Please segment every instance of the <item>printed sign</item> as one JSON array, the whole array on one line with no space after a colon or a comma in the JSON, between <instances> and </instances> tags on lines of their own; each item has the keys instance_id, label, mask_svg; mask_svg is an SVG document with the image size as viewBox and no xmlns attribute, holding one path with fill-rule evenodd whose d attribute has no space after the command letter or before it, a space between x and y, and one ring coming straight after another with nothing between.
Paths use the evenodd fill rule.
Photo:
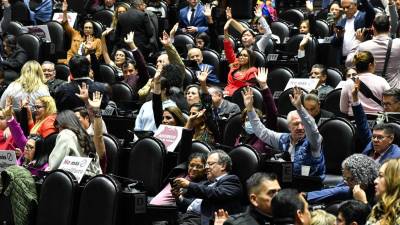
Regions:
<instances>
[{"instance_id":1,"label":"printed sign","mask_svg":"<svg viewBox=\"0 0 400 225\"><path fill-rule=\"evenodd\" d=\"M0 172L5 170L8 167L14 165L16 165L16 156L15 151L11 150L0 150Z\"/></svg>"},{"instance_id":2,"label":"printed sign","mask_svg":"<svg viewBox=\"0 0 400 225\"><path fill-rule=\"evenodd\" d=\"M34 26L28 26L24 27L28 30L29 33L33 34L41 39L46 41L47 42L51 42L51 38L49 33L48 26L46 25L38 25Z\"/></svg>"},{"instance_id":3,"label":"printed sign","mask_svg":"<svg viewBox=\"0 0 400 225\"><path fill-rule=\"evenodd\" d=\"M165 125L160 125L156 132L155 131L154 137L155 137L163 142L169 152L173 152L180 141L182 136L182 127Z\"/></svg>"},{"instance_id":4,"label":"printed sign","mask_svg":"<svg viewBox=\"0 0 400 225\"><path fill-rule=\"evenodd\" d=\"M77 14L76 12L72 13L73 12L69 12L67 13L68 21L69 25L72 27L74 27L75 22L77 18ZM63 17L63 13L54 13L53 18L53 20L57 21L61 23L62 23Z\"/></svg>"},{"instance_id":5,"label":"printed sign","mask_svg":"<svg viewBox=\"0 0 400 225\"><path fill-rule=\"evenodd\" d=\"M319 79L301 78L291 78L288 82L285 88L285 90L296 86L302 88L308 92L309 92L314 89L315 89L318 83Z\"/></svg>"},{"instance_id":6,"label":"printed sign","mask_svg":"<svg viewBox=\"0 0 400 225\"><path fill-rule=\"evenodd\" d=\"M60 167L59 165L59 169L60 169L71 172L76 178L78 180L78 184L80 182L84 175L92 159L92 158L81 157L71 156L66 156L61 163Z\"/></svg>"}]
</instances>

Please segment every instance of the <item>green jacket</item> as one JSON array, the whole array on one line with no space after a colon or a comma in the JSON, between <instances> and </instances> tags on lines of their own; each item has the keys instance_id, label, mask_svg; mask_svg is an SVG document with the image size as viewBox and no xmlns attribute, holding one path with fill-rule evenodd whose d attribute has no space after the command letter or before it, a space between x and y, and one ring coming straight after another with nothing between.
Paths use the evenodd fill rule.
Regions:
<instances>
[{"instance_id":1,"label":"green jacket","mask_svg":"<svg viewBox=\"0 0 400 225\"><path fill-rule=\"evenodd\" d=\"M37 194L36 189L35 182L31 174L28 170L23 167L14 165L7 168L2 174L3 181L6 180L8 184L5 188L4 193L6 196L10 196L14 220L15 225L24 225L29 224L29 216L34 208L37 204Z\"/></svg>"}]
</instances>

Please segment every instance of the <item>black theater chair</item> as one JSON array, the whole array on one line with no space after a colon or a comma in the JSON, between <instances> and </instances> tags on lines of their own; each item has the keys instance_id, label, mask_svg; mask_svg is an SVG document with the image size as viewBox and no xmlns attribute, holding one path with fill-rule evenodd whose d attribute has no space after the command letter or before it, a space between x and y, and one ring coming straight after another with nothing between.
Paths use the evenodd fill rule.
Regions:
<instances>
[{"instance_id":1,"label":"black theater chair","mask_svg":"<svg viewBox=\"0 0 400 225\"><path fill-rule=\"evenodd\" d=\"M343 160L355 152L355 129L351 122L345 119L340 117L335 117L337 118L332 118L322 123L318 128L320 133L323 138L323 144L322 142L324 157L325 155L326 173L326 177L323 183L326 186L334 186L342 181L342 175L341 164Z\"/></svg>"},{"instance_id":2,"label":"black theater chair","mask_svg":"<svg viewBox=\"0 0 400 225\"><path fill-rule=\"evenodd\" d=\"M235 147L228 153L231 158L232 162L232 169L231 173L237 175L243 184L244 183L245 183L248 178L253 174L257 172L260 168L260 157L256 150L251 147L252 146L246 145L240 145Z\"/></svg>"},{"instance_id":3,"label":"black theater chair","mask_svg":"<svg viewBox=\"0 0 400 225\"><path fill-rule=\"evenodd\" d=\"M174 42L173 44L176 48L178 52L181 57L185 58L187 57L188 45L191 45L191 47L195 47L195 44L194 39L191 35L187 34L179 34L174 37Z\"/></svg>"},{"instance_id":4,"label":"black theater chair","mask_svg":"<svg viewBox=\"0 0 400 225\"><path fill-rule=\"evenodd\" d=\"M274 94L275 91L283 91L285 88L289 80L294 77L294 75L293 71L288 68L284 67L280 67L282 68L277 68L271 71L269 71L267 80L268 86L270 89L272 94Z\"/></svg>"},{"instance_id":5,"label":"black theater chair","mask_svg":"<svg viewBox=\"0 0 400 225\"><path fill-rule=\"evenodd\" d=\"M159 193L162 187L164 176L167 171L163 171L166 165L166 155L167 153L164 144L159 140L153 137L146 137L137 141L132 148L129 154L128 171L128 177L136 180L143 181L144 189L147 193L148 196L154 196Z\"/></svg>"},{"instance_id":6,"label":"black theater chair","mask_svg":"<svg viewBox=\"0 0 400 225\"><path fill-rule=\"evenodd\" d=\"M17 44L21 46L26 52L28 57L28 60L33 60L40 61L41 59L41 46L42 42L41 41L38 37L34 35L29 33L24 33L26 34L22 34L17 37Z\"/></svg>"},{"instance_id":7,"label":"black theater chair","mask_svg":"<svg viewBox=\"0 0 400 225\"><path fill-rule=\"evenodd\" d=\"M270 27L273 34L277 35L280 39L280 43L284 43L286 38L290 37L289 36L290 31L288 25L286 23L278 21L271 23L271 25Z\"/></svg>"},{"instance_id":8,"label":"black theater chair","mask_svg":"<svg viewBox=\"0 0 400 225\"><path fill-rule=\"evenodd\" d=\"M303 14L300 10L296 9L288 9L279 15L279 19L281 19L283 20L294 24L294 26L299 27L302 21L305 19Z\"/></svg>"},{"instance_id":9,"label":"black theater chair","mask_svg":"<svg viewBox=\"0 0 400 225\"><path fill-rule=\"evenodd\" d=\"M45 179L41 186L39 202L38 203L38 207L36 220L36 224L45 225L75 225L74 219L76 215L76 203L77 185L77 181L74 176L69 172L62 170L55 170L50 173Z\"/></svg>"},{"instance_id":10,"label":"black theater chair","mask_svg":"<svg viewBox=\"0 0 400 225\"><path fill-rule=\"evenodd\" d=\"M340 102L341 90L343 89L339 88L341 89L336 89L330 92L326 95L324 100L321 106L321 108L331 112L335 114L337 116L344 116L344 115L340 110Z\"/></svg>"},{"instance_id":11,"label":"black theater chair","mask_svg":"<svg viewBox=\"0 0 400 225\"><path fill-rule=\"evenodd\" d=\"M202 51L203 57L203 63L211 65L214 67L214 72L218 77L220 73L220 55L215 51L211 49L205 49Z\"/></svg>"},{"instance_id":12,"label":"black theater chair","mask_svg":"<svg viewBox=\"0 0 400 225\"><path fill-rule=\"evenodd\" d=\"M110 10L106 9L98 11L97 12L93 14L93 19L94 19L102 23L104 25L102 26L110 27L113 20L114 14L114 12Z\"/></svg>"},{"instance_id":13,"label":"black theater chair","mask_svg":"<svg viewBox=\"0 0 400 225\"><path fill-rule=\"evenodd\" d=\"M234 92L231 98L231 100L232 102L237 104L240 108L242 111L245 107L245 106L243 102L242 90L247 87L242 87ZM263 109L263 97L260 91L260 90L255 87L251 87L251 88L253 91L254 103L254 107L261 110Z\"/></svg>"},{"instance_id":14,"label":"black theater chair","mask_svg":"<svg viewBox=\"0 0 400 225\"><path fill-rule=\"evenodd\" d=\"M77 225L115 225L117 220L117 214L119 194L121 188L119 183L109 176L105 175L98 175L91 178L86 184L81 194L79 207L79 211L77 219Z\"/></svg>"},{"instance_id":15,"label":"black theater chair","mask_svg":"<svg viewBox=\"0 0 400 225\"><path fill-rule=\"evenodd\" d=\"M115 83L117 79L117 71L111 66L107 64L100 64L99 69L99 73L101 77L101 82L107 83L107 84L111 85Z\"/></svg>"},{"instance_id":16,"label":"black theater chair","mask_svg":"<svg viewBox=\"0 0 400 225\"><path fill-rule=\"evenodd\" d=\"M235 145L236 139L238 137L242 130L241 113L237 113L237 114L231 116L227 121L224 129L223 136L223 144L231 147Z\"/></svg>"},{"instance_id":17,"label":"black theater chair","mask_svg":"<svg viewBox=\"0 0 400 225\"><path fill-rule=\"evenodd\" d=\"M253 51L255 58L255 65L253 66L258 67L266 67L266 61L267 61L265 56L264 53L261 52L257 50L255 51Z\"/></svg>"},{"instance_id":18,"label":"black theater chair","mask_svg":"<svg viewBox=\"0 0 400 225\"><path fill-rule=\"evenodd\" d=\"M65 43L65 32L62 25L59 22L55 21L50 21L46 23L50 34L52 44L54 44L55 56L57 58L66 58Z\"/></svg>"},{"instance_id":19,"label":"black theater chair","mask_svg":"<svg viewBox=\"0 0 400 225\"><path fill-rule=\"evenodd\" d=\"M293 88L290 88L281 93L281 94L278 99L277 107L278 109L279 115L287 116L287 115L290 111L295 110L295 108L292 104L290 100L289 95L293 93L292 92ZM303 95L307 93L304 89L303 91Z\"/></svg>"},{"instance_id":20,"label":"black theater chair","mask_svg":"<svg viewBox=\"0 0 400 225\"><path fill-rule=\"evenodd\" d=\"M206 143L202 141L201 141L196 140L192 142L192 149L191 153L202 153L207 155L208 153L212 151L212 148Z\"/></svg>"},{"instance_id":21,"label":"black theater chair","mask_svg":"<svg viewBox=\"0 0 400 225\"><path fill-rule=\"evenodd\" d=\"M59 79L66 81L68 80L68 76L70 75L70 71L68 65L62 64L56 64L55 66L56 74L56 78Z\"/></svg>"},{"instance_id":22,"label":"black theater chair","mask_svg":"<svg viewBox=\"0 0 400 225\"><path fill-rule=\"evenodd\" d=\"M106 172L108 174L116 174L118 173L119 165L119 160L118 156L119 150L119 143L117 139L113 136L109 134L103 134L104 142L106 150L107 163Z\"/></svg>"},{"instance_id":23,"label":"black theater chair","mask_svg":"<svg viewBox=\"0 0 400 225\"><path fill-rule=\"evenodd\" d=\"M132 107L131 107L134 103L134 94L132 88L126 83L122 81L118 81L111 85L112 93L112 99L117 105L119 109L126 110L132 110Z\"/></svg>"},{"instance_id":24,"label":"black theater chair","mask_svg":"<svg viewBox=\"0 0 400 225\"><path fill-rule=\"evenodd\" d=\"M23 24L17 21L10 21L10 22L7 27L6 30L7 33L12 35L17 36L23 33L24 32L23 29Z\"/></svg>"},{"instance_id":25,"label":"black theater chair","mask_svg":"<svg viewBox=\"0 0 400 225\"><path fill-rule=\"evenodd\" d=\"M326 83L334 88L339 84L339 82L343 80L343 75L340 70L336 68L330 67L331 68L327 68L327 78Z\"/></svg>"}]
</instances>

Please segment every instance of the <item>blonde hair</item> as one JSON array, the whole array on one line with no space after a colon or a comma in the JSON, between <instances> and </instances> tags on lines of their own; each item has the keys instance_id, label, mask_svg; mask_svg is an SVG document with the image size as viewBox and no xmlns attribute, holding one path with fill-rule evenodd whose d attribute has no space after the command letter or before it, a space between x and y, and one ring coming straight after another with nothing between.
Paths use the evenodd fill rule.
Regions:
<instances>
[{"instance_id":1,"label":"blonde hair","mask_svg":"<svg viewBox=\"0 0 400 225\"><path fill-rule=\"evenodd\" d=\"M385 180L386 184L386 189L382 196L380 201L374 206L370 215L370 220L380 220L380 225L387 225L396 224L400 221L396 221L396 220L400 211L400 178L399 180L400 174L400 158L396 159L392 159L384 163L386 166L383 176Z\"/></svg>"},{"instance_id":2,"label":"blonde hair","mask_svg":"<svg viewBox=\"0 0 400 225\"><path fill-rule=\"evenodd\" d=\"M27 61L23 66L21 70L21 74L20 77L14 82L20 83L22 87L26 92L31 93L37 90L43 85L45 85L45 79L41 66L37 61L31 60L32 61Z\"/></svg>"},{"instance_id":3,"label":"blonde hair","mask_svg":"<svg viewBox=\"0 0 400 225\"><path fill-rule=\"evenodd\" d=\"M119 4L119 5L115 7L113 18L111 25L111 28L116 28L118 21L119 12L118 14L118 8L122 7L123 9L124 7L127 12L129 8L127 5L123 4Z\"/></svg>"},{"instance_id":4,"label":"blonde hair","mask_svg":"<svg viewBox=\"0 0 400 225\"><path fill-rule=\"evenodd\" d=\"M331 214L326 212L326 211L318 209L320 210L311 211L311 225L335 225L336 223L336 218L335 216Z\"/></svg>"},{"instance_id":5,"label":"blonde hair","mask_svg":"<svg viewBox=\"0 0 400 225\"><path fill-rule=\"evenodd\" d=\"M43 104L44 108L44 116L40 119L44 119L46 117L55 113L57 113L57 110L55 100L50 96L43 96L36 99L38 100Z\"/></svg>"}]
</instances>

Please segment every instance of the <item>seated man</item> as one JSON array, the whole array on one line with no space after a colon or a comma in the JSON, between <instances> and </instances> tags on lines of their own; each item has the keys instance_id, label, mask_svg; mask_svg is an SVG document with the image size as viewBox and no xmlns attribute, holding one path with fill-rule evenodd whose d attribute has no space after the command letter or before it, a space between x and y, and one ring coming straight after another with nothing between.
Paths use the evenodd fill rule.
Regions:
<instances>
[{"instance_id":1,"label":"seated man","mask_svg":"<svg viewBox=\"0 0 400 225\"><path fill-rule=\"evenodd\" d=\"M181 9L179 13L179 24L180 30L181 32L190 34L194 36L198 33L207 32L208 30L207 20L205 15L204 14L204 6L198 1L200 0L187 0L188 4L188 6Z\"/></svg>"},{"instance_id":2,"label":"seated man","mask_svg":"<svg viewBox=\"0 0 400 225\"><path fill-rule=\"evenodd\" d=\"M216 219L220 221L225 220L224 225L238 225L257 224L259 225L270 224L274 221L272 219L271 200L281 189L275 174L269 174L258 172L250 177L246 182L250 204L246 212L237 216L233 216L226 220L227 213L219 209Z\"/></svg>"},{"instance_id":3,"label":"seated man","mask_svg":"<svg viewBox=\"0 0 400 225\"><path fill-rule=\"evenodd\" d=\"M293 90L293 95L289 96L293 105L298 110L289 112L287 117L290 133L279 133L266 128L257 116L253 107L253 94L252 89L248 88L243 93L244 102L252 128L257 137L273 148L280 151L289 153L294 166L293 171L294 175L301 175L302 166L310 168L309 175L312 176L318 176L323 180L325 176L325 162L322 147L322 137L319 132L314 120L307 112L302 105L301 100L302 90L296 86Z\"/></svg>"},{"instance_id":4,"label":"seated man","mask_svg":"<svg viewBox=\"0 0 400 225\"><path fill-rule=\"evenodd\" d=\"M177 178L174 182L174 188L187 188L187 194L197 198L189 207L188 210L200 212L202 225L208 225L210 220L218 209L223 209L232 214L241 213L241 206L240 202L242 194L242 188L238 176L229 174L232 167L232 162L230 157L223 151L219 150L211 151L208 156L206 164L207 178L208 182L204 183L195 183L183 178Z\"/></svg>"},{"instance_id":5,"label":"seated man","mask_svg":"<svg viewBox=\"0 0 400 225\"><path fill-rule=\"evenodd\" d=\"M304 98L304 104L303 102L304 107L308 112L314 119L316 124L319 124L320 119L323 118L328 119L336 116L333 113L323 109L321 109L320 104L320 102L318 96L314 94L307 94Z\"/></svg>"},{"instance_id":6,"label":"seated man","mask_svg":"<svg viewBox=\"0 0 400 225\"><path fill-rule=\"evenodd\" d=\"M311 220L311 215L309 210L307 201L304 198L302 194L297 192L297 190L291 189L283 189L273 198L271 204L273 216L274 224L278 225L279 224L307 225L309 225Z\"/></svg>"},{"instance_id":7,"label":"seated man","mask_svg":"<svg viewBox=\"0 0 400 225\"><path fill-rule=\"evenodd\" d=\"M197 62L198 66L201 71L205 70L206 67L208 67L208 71L210 72L207 78L207 82L213 84L219 84L220 82L216 74L215 73L215 69L212 65L206 64L203 63L203 55L201 50L197 48L191 48L188 52L188 58Z\"/></svg>"},{"instance_id":8,"label":"seated man","mask_svg":"<svg viewBox=\"0 0 400 225\"><path fill-rule=\"evenodd\" d=\"M66 81L59 79L56 78L56 72L54 63L53 63L49 61L44 61L41 66L43 71L44 77L45 75L46 85L48 86L50 94L53 96L55 92L55 91L58 87L59 86L65 83Z\"/></svg>"},{"instance_id":9,"label":"seated man","mask_svg":"<svg viewBox=\"0 0 400 225\"><path fill-rule=\"evenodd\" d=\"M370 211L370 209L368 205L356 200L348 200L340 205L338 212L337 221L337 225L361 225L365 224L369 215Z\"/></svg>"},{"instance_id":10,"label":"seated man","mask_svg":"<svg viewBox=\"0 0 400 225\"><path fill-rule=\"evenodd\" d=\"M321 64L316 64L312 66L309 77L313 79L319 79L319 81L316 88L315 88L318 92L318 97L324 99L328 93L335 89L331 86L327 84L326 85L327 75L327 71L325 67Z\"/></svg>"},{"instance_id":11,"label":"seated man","mask_svg":"<svg viewBox=\"0 0 400 225\"><path fill-rule=\"evenodd\" d=\"M221 88L217 87L210 87L208 91L210 94L212 99L212 103L213 115L215 119L229 119L231 116L240 112L240 109L238 105L227 100L223 98L223 91Z\"/></svg>"}]
</instances>

